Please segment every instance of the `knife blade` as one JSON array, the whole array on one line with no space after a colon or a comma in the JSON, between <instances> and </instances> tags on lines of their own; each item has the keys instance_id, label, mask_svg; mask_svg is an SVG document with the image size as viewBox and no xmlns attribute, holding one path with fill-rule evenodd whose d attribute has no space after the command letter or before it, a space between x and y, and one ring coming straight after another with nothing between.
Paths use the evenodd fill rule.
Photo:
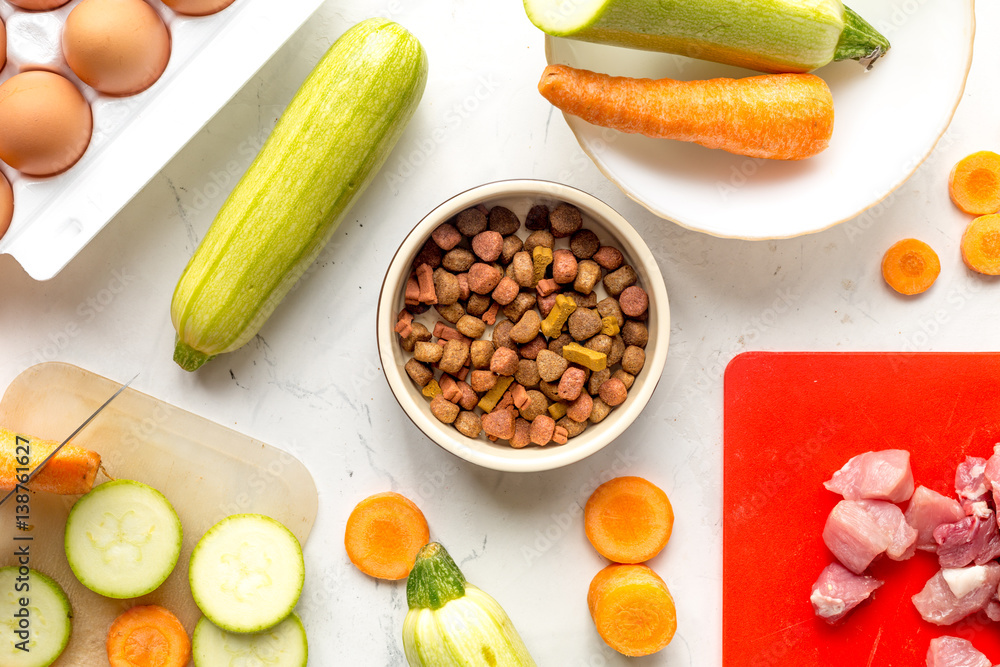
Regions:
<instances>
[{"instance_id":1,"label":"knife blade","mask_svg":"<svg viewBox=\"0 0 1000 667\"><path fill-rule=\"evenodd\" d=\"M48 455L28 474L26 482L18 484L0 500L0 507L11 497L17 492L19 486L26 486L44 467L66 445L88 425L116 398L139 376L138 372L136 375L124 384L83 422L61 443Z\"/></svg>"}]
</instances>

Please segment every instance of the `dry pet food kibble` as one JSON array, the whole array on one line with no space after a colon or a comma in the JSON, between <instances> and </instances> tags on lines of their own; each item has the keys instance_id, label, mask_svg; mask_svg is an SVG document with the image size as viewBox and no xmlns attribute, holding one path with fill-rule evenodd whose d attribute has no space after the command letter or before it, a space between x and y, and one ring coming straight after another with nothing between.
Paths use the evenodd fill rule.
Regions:
<instances>
[{"instance_id":1,"label":"dry pet food kibble","mask_svg":"<svg viewBox=\"0 0 1000 667\"><path fill-rule=\"evenodd\" d=\"M523 221L508 207L472 206L436 228L417 254L405 282L404 305L393 324L403 350L413 355L405 362L405 372L428 400L432 416L470 438L484 438L516 448L564 444L583 433L589 424L600 424L626 398L636 376L644 368L648 340L649 296L619 248L602 244L600 235L584 227L581 211L570 204L535 204Z\"/></svg>"}]
</instances>

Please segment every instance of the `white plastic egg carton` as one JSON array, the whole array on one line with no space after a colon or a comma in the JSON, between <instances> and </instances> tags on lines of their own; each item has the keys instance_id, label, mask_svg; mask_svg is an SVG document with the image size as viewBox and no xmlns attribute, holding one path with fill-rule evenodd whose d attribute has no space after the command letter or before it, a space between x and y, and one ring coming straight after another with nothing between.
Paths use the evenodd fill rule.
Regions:
<instances>
[{"instance_id":1,"label":"white plastic egg carton","mask_svg":"<svg viewBox=\"0 0 1000 667\"><path fill-rule=\"evenodd\" d=\"M14 216L9 230L0 240L0 253L11 254L34 280L46 280L56 275L207 122L320 6L323 0L238 0L217 15L189 17L176 14L157 0L146 0L164 19L171 34L172 48L168 66L158 81L139 95L118 98L101 95L81 82L66 65L61 52L61 30L66 17L80 0L48 12L28 12L0 0L0 15L7 27L7 63L0 72L0 83L26 69L47 69L65 75L82 90L93 109L94 125L92 140L81 160L63 174L47 178L30 178L0 162L0 168L14 189Z\"/></svg>"}]
</instances>

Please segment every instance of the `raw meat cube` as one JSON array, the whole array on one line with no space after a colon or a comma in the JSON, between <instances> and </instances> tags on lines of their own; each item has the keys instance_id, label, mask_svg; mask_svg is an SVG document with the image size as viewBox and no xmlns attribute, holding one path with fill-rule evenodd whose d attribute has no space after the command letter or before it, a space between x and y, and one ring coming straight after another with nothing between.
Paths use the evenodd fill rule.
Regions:
<instances>
[{"instance_id":1,"label":"raw meat cube","mask_svg":"<svg viewBox=\"0 0 1000 667\"><path fill-rule=\"evenodd\" d=\"M991 487L986 478L985 472L987 464L987 459L969 456L957 466L955 477L955 488L960 502L967 515L972 513L970 507L972 503L983 502L990 498Z\"/></svg>"},{"instance_id":2,"label":"raw meat cube","mask_svg":"<svg viewBox=\"0 0 1000 667\"><path fill-rule=\"evenodd\" d=\"M870 596L873 591L885 583L869 576L861 576L854 574L838 563L830 563L822 572L813 586L810 600L817 615L828 623L833 624L840 620L858 605Z\"/></svg>"},{"instance_id":3,"label":"raw meat cube","mask_svg":"<svg viewBox=\"0 0 1000 667\"><path fill-rule=\"evenodd\" d=\"M985 511L964 518L955 523L943 524L934 529L933 534L935 541L938 545L937 551L941 567L953 568L965 566L972 562L981 565L1000 556L1000 531L992 511L986 508Z\"/></svg>"},{"instance_id":4,"label":"raw meat cube","mask_svg":"<svg viewBox=\"0 0 1000 667\"><path fill-rule=\"evenodd\" d=\"M927 667L991 667L991 662L967 640L949 636L932 638L927 655Z\"/></svg>"},{"instance_id":5,"label":"raw meat cube","mask_svg":"<svg viewBox=\"0 0 1000 667\"><path fill-rule=\"evenodd\" d=\"M885 553L890 559L898 561L906 560L914 555L917 531L907 523L902 511L894 504L886 501L872 500L862 500L857 502L873 515L880 528L886 533L890 541Z\"/></svg>"},{"instance_id":6,"label":"raw meat cube","mask_svg":"<svg viewBox=\"0 0 1000 667\"><path fill-rule=\"evenodd\" d=\"M905 519L918 533L915 545L917 549L932 551L937 551L937 544L934 539L933 532L936 527L942 524L956 522L964 518L965 514L960 504L954 499L945 496L924 486L918 486L914 492L905 513Z\"/></svg>"},{"instance_id":7,"label":"raw meat cube","mask_svg":"<svg viewBox=\"0 0 1000 667\"><path fill-rule=\"evenodd\" d=\"M904 450L868 451L852 458L824 484L827 489L840 494L847 500L871 499L884 500L898 503L909 499L914 490L914 485L909 452Z\"/></svg>"},{"instance_id":8,"label":"raw meat cube","mask_svg":"<svg viewBox=\"0 0 1000 667\"><path fill-rule=\"evenodd\" d=\"M950 625L984 608L996 593L1000 577L1000 564L992 561L984 565L971 566L958 572L949 572L947 578L943 570L939 571L928 581L920 592L912 597L913 603L924 620L937 625ZM958 596L955 591L963 594Z\"/></svg>"},{"instance_id":9,"label":"raw meat cube","mask_svg":"<svg viewBox=\"0 0 1000 667\"><path fill-rule=\"evenodd\" d=\"M837 559L848 569L857 574L861 574L876 557L886 551L892 541L873 514L857 501L843 500L835 506L828 518L823 531L824 542Z\"/></svg>"}]
</instances>

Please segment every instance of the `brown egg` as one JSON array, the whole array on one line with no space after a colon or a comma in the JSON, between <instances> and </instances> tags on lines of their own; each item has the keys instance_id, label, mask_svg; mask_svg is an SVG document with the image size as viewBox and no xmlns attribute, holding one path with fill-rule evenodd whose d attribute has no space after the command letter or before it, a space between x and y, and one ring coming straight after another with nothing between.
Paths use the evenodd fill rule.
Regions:
<instances>
[{"instance_id":1,"label":"brown egg","mask_svg":"<svg viewBox=\"0 0 1000 667\"><path fill-rule=\"evenodd\" d=\"M146 89L160 77L167 65L170 56L171 42L167 28L157 13L144 0L84 0L70 12L66 21L63 36L63 52L68 65L81 80L101 93L114 96L133 95Z\"/></svg>"},{"instance_id":2,"label":"brown egg","mask_svg":"<svg viewBox=\"0 0 1000 667\"><path fill-rule=\"evenodd\" d=\"M8 229L13 216L13 194L11 186L3 174L4 173L0 173L0 238L2 238Z\"/></svg>"},{"instance_id":3,"label":"brown egg","mask_svg":"<svg viewBox=\"0 0 1000 667\"><path fill-rule=\"evenodd\" d=\"M176 12L182 14L194 16L202 16L217 13L232 4L234 0L163 0L164 4Z\"/></svg>"},{"instance_id":4,"label":"brown egg","mask_svg":"<svg viewBox=\"0 0 1000 667\"><path fill-rule=\"evenodd\" d=\"M36 11L41 11L54 9L65 5L70 0L10 0L11 4L24 9Z\"/></svg>"},{"instance_id":5,"label":"brown egg","mask_svg":"<svg viewBox=\"0 0 1000 667\"><path fill-rule=\"evenodd\" d=\"M47 71L29 71L13 76L0 86L0 159L26 175L35 176L49 176L62 172L77 162L84 153L90 141L93 123L90 106L76 87L64 77Z\"/></svg>"}]
</instances>

